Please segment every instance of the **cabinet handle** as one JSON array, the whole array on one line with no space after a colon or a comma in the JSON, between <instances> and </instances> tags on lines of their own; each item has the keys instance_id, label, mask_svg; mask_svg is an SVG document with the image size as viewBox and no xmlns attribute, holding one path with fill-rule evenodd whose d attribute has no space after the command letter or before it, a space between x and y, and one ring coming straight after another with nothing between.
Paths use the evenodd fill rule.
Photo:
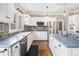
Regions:
<instances>
[{"instance_id":1,"label":"cabinet handle","mask_svg":"<svg viewBox=\"0 0 79 59\"><path fill-rule=\"evenodd\" d=\"M0 51L0 53L3 53L8 50L6 49L2 50L4 51Z\"/></svg>"},{"instance_id":2,"label":"cabinet handle","mask_svg":"<svg viewBox=\"0 0 79 59\"><path fill-rule=\"evenodd\" d=\"M60 43L58 46L61 47Z\"/></svg>"},{"instance_id":3,"label":"cabinet handle","mask_svg":"<svg viewBox=\"0 0 79 59\"><path fill-rule=\"evenodd\" d=\"M7 51L7 49L4 49L4 51Z\"/></svg>"},{"instance_id":4,"label":"cabinet handle","mask_svg":"<svg viewBox=\"0 0 79 59\"><path fill-rule=\"evenodd\" d=\"M17 48L18 48L18 46L14 47Z\"/></svg>"}]
</instances>

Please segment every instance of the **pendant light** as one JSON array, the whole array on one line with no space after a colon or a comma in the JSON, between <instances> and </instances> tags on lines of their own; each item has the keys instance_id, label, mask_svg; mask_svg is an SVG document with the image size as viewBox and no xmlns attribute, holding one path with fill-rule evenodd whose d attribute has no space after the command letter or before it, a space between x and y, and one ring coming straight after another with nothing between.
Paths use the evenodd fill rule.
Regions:
<instances>
[{"instance_id":1,"label":"pendant light","mask_svg":"<svg viewBox=\"0 0 79 59\"><path fill-rule=\"evenodd\" d=\"M66 4L64 2L64 16L66 16Z\"/></svg>"},{"instance_id":2,"label":"pendant light","mask_svg":"<svg viewBox=\"0 0 79 59\"><path fill-rule=\"evenodd\" d=\"M48 6L46 6L47 11L47 15L46 15L48 18Z\"/></svg>"}]
</instances>

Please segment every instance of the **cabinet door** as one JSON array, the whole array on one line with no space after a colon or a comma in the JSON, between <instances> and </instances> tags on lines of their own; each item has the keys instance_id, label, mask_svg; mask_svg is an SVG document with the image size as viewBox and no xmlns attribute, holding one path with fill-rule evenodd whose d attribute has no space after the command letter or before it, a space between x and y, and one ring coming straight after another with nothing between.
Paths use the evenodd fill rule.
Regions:
<instances>
[{"instance_id":1,"label":"cabinet door","mask_svg":"<svg viewBox=\"0 0 79 59\"><path fill-rule=\"evenodd\" d=\"M47 40L47 32L40 32L40 36L41 40Z\"/></svg>"},{"instance_id":2,"label":"cabinet door","mask_svg":"<svg viewBox=\"0 0 79 59\"><path fill-rule=\"evenodd\" d=\"M64 46L59 42L56 40L55 39L56 46L55 55L58 56L67 56L68 52L68 48Z\"/></svg>"},{"instance_id":3,"label":"cabinet door","mask_svg":"<svg viewBox=\"0 0 79 59\"><path fill-rule=\"evenodd\" d=\"M9 53L7 48L0 48L0 56L9 56Z\"/></svg>"},{"instance_id":4,"label":"cabinet door","mask_svg":"<svg viewBox=\"0 0 79 59\"><path fill-rule=\"evenodd\" d=\"M69 48L70 52L70 56L79 56L79 48Z\"/></svg>"},{"instance_id":5,"label":"cabinet door","mask_svg":"<svg viewBox=\"0 0 79 59\"><path fill-rule=\"evenodd\" d=\"M16 27L17 30L21 30L22 28L22 19L23 21L22 17L19 13L15 13L14 16Z\"/></svg>"},{"instance_id":6,"label":"cabinet door","mask_svg":"<svg viewBox=\"0 0 79 59\"><path fill-rule=\"evenodd\" d=\"M0 21L7 22L12 22L14 19L13 20L14 16L14 7L13 3L0 3Z\"/></svg>"},{"instance_id":7,"label":"cabinet door","mask_svg":"<svg viewBox=\"0 0 79 59\"><path fill-rule=\"evenodd\" d=\"M36 39L37 40L47 40L47 32L39 31L37 32L36 33L36 37L35 35Z\"/></svg>"},{"instance_id":8,"label":"cabinet door","mask_svg":"<svg viewBox=\"0 0 79 59\"><path fill-rule=\"evenodd\" d=\"M24 30L24 19L25 19L23 15L18 15L19 24L17 25L19 25L19 29L22 30Z\"/></svg>"},{"instance_id":9,"label":"cabinet door","mask_svg":"<svg viewBox=\"0 0 79 59\"><path fill-rule=\"evenodd\" d=\"M78 31L79 30L78 27L79 27L79 23L77 22L79 22L78 17L79 19L79 15L78 14L74 14L74 15L68 17L68 23L69 27L68 25L68 31Z\"/></svg>"},{"instance_id":10,"label":"cabinet door","mask_svg":"<svg viewBox=\"0 0 79 59\"><path fill-rule=\"evenodd\" d=\"M19 29L19 20L18 16L20 16L16 13L14 13L14 21L16 25L16 29Z\"/></svg>"},{"instance_id":11,"label":"cabinet door","mask_svg":"<svg viewBox=\"0 0 79 59\"><path fill-rule=\"evenodd\" d=\"M35 30L33 33L33 39L36 40L37 40L37 32Z\"/></svg>"},{"instance_id":12,"label":"cabinet door","mask_svg":"<svg viewBox=\"0 0 79 59\"><path fill-rule=\"evenodd\" d=\"M12 56L19 56L20 54L20 47L18 42L17 44L15 44L12 48Z\"/></svg>"},{"instance_id":13,"label":"cabinet door","mask_svg":"<svg viewBox=\"0 0 79 59\"><path fill-rule=\"evenodd\" d=\"M5 20L7 16L8 8L8 3L0 3L0 21L7 22L7 20Z\"/></svg>"},{"instance_id":14,"label":"cabinet door","mask_svg":"<svg viewBox=\"0 0 79 59\"><path fill-rule=\"evenodd\" d=\"M50 34L49 39L49 47L53 55L54 54L55 56L55 51L57 50L55 40Z\"/></svg>"},{"instance_id":15,"label":"cabinet door","mask_svg":"<svg viewBox=\"0 0 79 59\"><path fill-rule=\"evenodd\" d=\"M55 39L53 37L49 36L49 44L52 44L52 47L55 47L56 46Z\"/></svg>"},{"instance_id":16,"label":"cabinet door","mask_svg":"<svg viewBox=\"0 0 79 59\"><path fill-rule=\"evenodd\" d=\"M32 33L28 36L27 43L27 52L29 50L31 46L33 41L32 34Z\"/></svg>"},{"instance_id":17,"label":"cabinet door","mask_svg":"<svg viewBox=\"0 0 79 59\"><path fill-rule=\"evenodd\" d=\"M52 39L53 38L49 38L49 47L52 53L53 53L53 47L54 49L53 42L51 41Z\"/></svg>"},{"instance_id":18,"label":"cabinet door","mask_svg":"<svg viewBox=\"0 0 79 59\"><path fill-rule=\"evenodd\" d=\"M35 30L33 33L32 31L32 40L35 40L36 36Z\"/></svg>"},{"instance_id":19,"label":"cabinet door","mask_svg":"<svg viewBox=\"0 0 79 59\"><path fill-rule=\"evenodd\" d=\"M10 23L10 21L13 22L14 20L14 4L12 3L8 3L8 17L10 18L9 21Z\"/></svg>"},{"instance_id":20,"label":"cabinet door","mask_svg":"<svg viewBox=\"0 0 79 59\"><path fill-rule=\"evenodd\" d=\"M27 41L27 53L30 47L30 38L28 36Z\"/></svg>"},{"instance_id":21,"label":"cabinet door","mask_svg":"<svg viewBox=\"0 0 79 59\"><path fill-rule=\"evenodd\" d=\"M71 15L73 16L69 16L68 19L68 25L71 25L72 24L76 25L76 17L77 19L76 15Z\"/></svg>"},{"instance_id":22,"label":"cabinet door","mask_svg":"<svg viewBox=\"0 0 79 59\"><path fill-rule=\"evenodd\" d=\"M40 30L39 32L36 32L36 40L41 40L40 34L41 34Z\"/></svg>"},{"instance_id":23,"label":"cabinet door","mask_svg":"<svg viewBox=\"0 0 79 59\"><path fill-rule=\"evenodd\" d=\"M60 43L53 37L50 35L49 38L49 47L53 54L53 55L58 56L67 56L68 54L68 48L67 48Z\"/></svg>"}]
</instances>

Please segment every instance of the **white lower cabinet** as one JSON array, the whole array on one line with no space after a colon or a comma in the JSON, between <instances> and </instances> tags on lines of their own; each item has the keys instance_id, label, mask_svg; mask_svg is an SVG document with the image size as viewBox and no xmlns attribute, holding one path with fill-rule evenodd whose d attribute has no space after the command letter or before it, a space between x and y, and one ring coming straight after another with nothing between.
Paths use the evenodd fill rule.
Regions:
<instances>
[{"instance_id":1,"label":"white lower cabinet","mask_svg":"<svg viewBox=\"0 0 79 59\"><path fill-rule=\"evenodd\" d=\"M50 36L49 41L49 47L54 56L67 56L68 52L68 48L64 46L60 43L53 37Z\"/></svg>"},{"instance_id":2,"label":"white lower cabinet","mask_svg":"<svg viewBox=\"0 0 79 59\"><path fill-rule=\"evenodd\" d=\"M0 56L9 56L9 55L10 51L9 53L9 48L0 48Z\"/></svg>"},{"instance_id":3,"label":"white lower cabinet","mask_svg":"<svg viewBox=\"0 0 79 59\"><path fill-rule=\"evenodd\" d=\"M70 48L69 49L70 55L73 56L79 56L79 48L72 48L74 49Z\"/></svg>"},{"instance_id":4,"label":"white lower cabinet","mask_svg":"<svg viewBox=\"0 0 79 59\"><path fill-rule=\"evenodd\" d=\"M19 43L16 44L11 47L7 48L0 48L0 56L19 56L20 54L20 48Z\"/></svg>"},{"instance_id":5,"label":"white lower cabinet","mask_svg":"<svg viewBox=\"0 0 79 59\"><path fill-rule=\"evenodd\" d=\"M41 40L47 40L47 32L41 32L40 35Z\"/></svg>"},{"instance_id":6,"label":"white lower cabinet","mask_svg":"<svg viewBox=\"0 0 79 59\"><path fill-rule=\"evenodd\" d=\"M54 54L55 55L57 53L53 51L56 51L56 46L55 39L53 37L49 37L49 47L53 55Z\"/></svg>"},{"instance_id":7,"label":"white lower cabinet","mask_svg":"<svg viewBox=\"0 0 79 59\"><path fill-rule=\"evenodd\" d=\"M20 46L18 42L17 45L16 43L13 47L12 45L11 52L12 56L19 56L20 54Z\"/></svg>"},{"instance_id":8,"label":"white lower cabinet","mask_svg":"<svg viewBox=\"0 0 79 59\"><path fill-rule=\"evenodd\" d=\"M54 56L66 56L67 54L67 48L63 46L58 42L57 42L54 37L53 40L51 37L49 40L49 47L51 51Z\"/></svg>"},{"instance_id":9,"label":"white lower cabinet","mask_svg":"<svg viewBox=\"0 0 79 59\"><path fill-rule=\"evenodd\" d=\"M45 31L36 31L34 35L36 35L34 37L36 38L33 40L47 40L47 32Z\"/></svg>"},{"instance_id":10,"label":"white lower cabinet","mask_svg":"<svg viewBox=\"0 0 79 59\"><path fill-rule=\"evenodd\" d=\"M27 53L30 48L32 44L33 40L33 33L32 33L28 35L27 38Z\"/></svg>"},{"instance_id":11,"label":"white lower cabinet","mask_svg":"<svg viewBox=\"0 0 79 59\"><path fill-rule=\"evenodd\" d=\"M36 39L34 40L41 40L40 34L42 34L40 32L36 32L36 37L35 35Z\"/></svg>"}]
</instances>

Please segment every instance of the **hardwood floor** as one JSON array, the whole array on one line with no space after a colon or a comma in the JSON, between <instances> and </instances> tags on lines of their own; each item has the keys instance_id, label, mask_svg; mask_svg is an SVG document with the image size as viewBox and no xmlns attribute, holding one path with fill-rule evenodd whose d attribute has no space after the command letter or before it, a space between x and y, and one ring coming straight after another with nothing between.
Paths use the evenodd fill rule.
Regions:
<instances>
[{"instance_id":1,"label":"hardwood floor","mask_svg":"<svg viewBox=\"0 0 79 59\"><path fill-rule=\"evenodd\" d=\"M53 55L48 47L48 42L46 41L41 41L43 40L40 41L36 40L32 42L34 43L31 45L38 45L38 56L53 56Z\"/></svg>"},{"instance_id":2,"label":"hardwood floor","mask_svg":"<svg viewBox=\"0 0 79 59\"><path fill-rule=\"evenodd\" d=\"M38 51L38 56L52 56L52 53L48 50L50 49L41 49L39 50Z\"/></svg>"}]
</instances>

